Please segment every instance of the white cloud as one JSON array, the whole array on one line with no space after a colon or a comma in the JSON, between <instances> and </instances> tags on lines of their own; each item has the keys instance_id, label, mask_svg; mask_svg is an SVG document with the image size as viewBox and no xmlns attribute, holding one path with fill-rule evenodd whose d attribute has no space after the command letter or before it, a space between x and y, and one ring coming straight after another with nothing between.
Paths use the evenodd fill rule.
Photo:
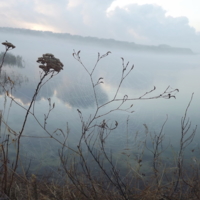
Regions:
<instances>
[{"instance_id":1,"label":"white cloud","mask_svg":"<svg viewBox=\"0 0 200 200\"><path fill-rule=\"evenodd\" d=\"M185 41L188 36L192 37L196 36L195 30L189 26L187 17L179 17L175 18L166 16L166 11L160 7L155 5L145 4L147 5L141 5L134 4L127 6L128 10L124 9L116 8L110 13L109 18L112 24L118 33L118 35L122 34L122 29L126 33L131 30L133 30L135 34L139 35L141 37L134 37L134 39L140 39L140 43L142 38L149 38L152 42L152 44L156 42L159 43L168 43L172 44L176 42L180 45L183 41L186 42L188 41ZM127 34L127 39L131 40L131 35Z\"/></svg>"},{"instance_id":2,"label":"white cloud","mask_svg":"<svg viewBox=\"0 0 200 200\"><path fill-rule=\"evenodd\" d=\"M82 0L68 0L67 8L69 9L79 6L81 4Z\"/></svg>"},{"instance_id":3,"label":"white cloud","mask_svg":"<svg viewBox=\"0 0 200 200\"><path fill-rule=\"evenodd\" d=\"M136 4L140 5L151 4L160 6L166 11L165 15L167 16L178 17L186 16L189 20L189 25L193 26L197 31L200 31L200 19L199 14L200 1L198 0L193 0L192 2L189 0L175 0L177 1L171 0L122 0L124 1L118 0L114 0L116 1L113 1L109 8L107 9L107 13L108 12L115 9L117 6L121 8L123 8L132 4Z\"/></svg>"},{"instance_id":4,"label":"white cloud","mask_svg":"<svg viewBox=\"0 0 200 200\"><path fill-rule=\"evenodd\" d=\"M52 17L52 16L57 17L59 16L59 8L58 4L54 3L51 3L50 5L50 3L46 1L47 2L39 0L34 0L34 5L35 3L34 10L37 12L44 15Z\"/></svg>"}]
</instances>

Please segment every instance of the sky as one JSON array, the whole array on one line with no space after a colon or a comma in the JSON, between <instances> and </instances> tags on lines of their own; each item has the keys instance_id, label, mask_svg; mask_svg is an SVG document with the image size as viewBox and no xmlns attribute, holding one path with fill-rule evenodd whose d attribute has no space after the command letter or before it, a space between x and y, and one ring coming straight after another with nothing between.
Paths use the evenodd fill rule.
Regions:
<instances>
[{"instance_id":1,"label":"sky","mask_svg":"<svg viewBox=\"0 0 200 200\"><path fill-rule=\"evenodd\" d=\"M165 44L177 47L185 47L190 48L196 52L200 52L200 13L198 9L200 8L200 0L114 0L44 0L0 0L0 27L6 27L23 28L35 30L69 33L74 35L89 36L101 38L113 39L123 41L134 42L140 44L154 45Z\"/></svg>"}]
</instances>

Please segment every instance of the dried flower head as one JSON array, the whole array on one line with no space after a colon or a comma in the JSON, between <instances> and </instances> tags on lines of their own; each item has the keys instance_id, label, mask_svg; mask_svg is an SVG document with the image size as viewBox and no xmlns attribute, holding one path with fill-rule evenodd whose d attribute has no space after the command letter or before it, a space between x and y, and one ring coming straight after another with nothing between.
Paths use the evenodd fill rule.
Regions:
<instances>
[{"instance_id":1,"label":"dried flower head","mask_svg":"<svg viewBox=\"0 0 200 200\"><path fill-rule=\"evenodd\" d=\"M53 54L47 53L45 54L43 54L43 56L38 58L37 62L42 64L43 65L39 65L39 68L43 69L44 72L49 72L50 69L52 69L57 72L60 72L60 70L63 70L63 66L64 66L60 61L59 59L55 58Z\"/></svg>"},{"instance_id":2,"label":"dried flower head","mask_svg":"<svg viewBox=\"0 0 200 200\"><path fill-rule=\"evenodd\" d=\"M15 47L12 43L5 41L7 42L3 42L2 45L4 45L9 49L10 48L14 49Z\"/></svg>"}]
</instances>

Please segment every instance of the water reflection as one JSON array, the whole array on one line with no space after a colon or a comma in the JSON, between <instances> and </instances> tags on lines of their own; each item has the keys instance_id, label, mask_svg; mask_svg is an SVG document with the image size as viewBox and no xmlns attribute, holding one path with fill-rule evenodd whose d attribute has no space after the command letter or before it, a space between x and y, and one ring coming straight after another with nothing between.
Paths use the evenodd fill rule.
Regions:
<instances>
[{"instance_id":1,"label":"water reflection","mask_svg":"<svg viewBox=\"0 0 200 200\"><path fill-rule=\"evenodd\" d=\"M1 87L0 88L0 95L2 95L3 91L7 90L7 91L11 89L13 91L11 92L17 91L18 88L29 82L28 77L24 76L22 71L21 73L16 71L15 71L11 68L12 69L8 69L8 66L4 67L4 68L1 73L0 78ZM14 63L13 65L15 66Z\"/></svg>"},{"instance_id":2,"label":"water reflection","mask_svg":"<svg viewBox=\"0 0 200 200\"><path fill-rule=\"evenodd\" d=\"M60 99L65 103L69 104L72 107L79 108L83 108L85 109L89 107L93 107L95 104L95 100L93 90L90 82L88 81L84 81L76 80L80 82L75 82L69 81L67 84L67 81L63 81L61 84L60 83L56 89L56 97ZM97 91L97 95L98 103L102 104L106 102L108 99L108 98L107 94L103 91L101 87L98 87L96 93Z\"/></svg>"},{"instance_id":3,"label":"water reflection","mask_svg":"<svg viewBox=\"0 0 200 200\"><path fill-rule=\"evenodd\" d=\"M181 91L177 94L177 99L161 99L145 101L134 101L133 106L134 112L129 118L128 133L127 130L127 120L128 114L119 112L107 116L110 122L119 121L119 127L111 135L108 139L108 148L118 152L124 148L127 144L127 138L133 146L139 141L143 141L145 134L144 123L148 127L149 131L155 132L159 132L162 125L166 118L166 114L168 114L168 119L164 131L168 143L169 140L173 145L177 145L180 137L180 121L192 93L193 91L195 95L190 110L189 115L193 124L199 124L200 114L197 110L199 108L200 92L198 87L200 84L199 73L200 75L199 59L199 55L189 56L172 56L140 54L134 54L130 52L115 51L115 49L111 49L112 53L109 57L101 61L93 78L97 81L99 77L104 77L104 84L98 86L97 94L99 104L102 104L111 99L119 83L122 69L120 56L123 56L126 60L135 65L133 72L123 84L118 96L123 97L126 93L131 98L138 97L156 86L156 90L153 94L160 94L170 85L173 89L177 88ZM22 105L27 107L30 102L33 95L39 79L39 69L35 59L40 55L47 52L51 52L58 56L64 65L64 70L43 86L36 100L36 104L35 108L38 120L43 123L44 115L48 109L48 103L47 99L51 98L56 105L54 110L49 118L47 126L48 130L52 132L58 128L66 129L66 122L69 122L70 134L69 138L70 144L76 146L76 142L81 133L81 125L79 116L77 112L77 108L81 110L84 115L85 119L95 111L95 101L91 83L84 69L72 57L72 48L82 49L82 57L84 62L89 69L92 69L97 57L98 47L87 47L72 43L67 45L63 42L37 38L28 52L21 49L21 53L27 55L24 57L26 65L25 68L15 70L8 68L2 75L2 80L6 85L5 77L9 76L11 80L15 82L16 88L13 92L13 97ZM38 138L23 137L23 151L35 158L44 159L46 154L54 156L48 162L53 162L56 152L53 150L59 147L50 139L41 139L47 135L30 116L26 127L25 136L37 136ZM10 109L9 122L16 131L20 130L25 112L14 103ZM0 100L0 105L3 109L4 99L1 95ZM198 131L195 139L199 139ZM138 135L137 140L134 139L136 134ZM106 49L99 49L103 52L109 50L103 51ZM107 111L112 107L106 107ZM61 140L64 138L57 136ZM28 47L28 38L26 38ZM43 152L42 156L39 152ZM31 150L29 153L27 149Z\"/></svg>"},{"instance_id":4,"label":"water reflection","mask_svg":"<svg viewBox=\"0 0 200 200\"><path fill-rule=\"evenodd\" d=\"M10 67L15 67L24 68L25 66L24 67L22 56L17 55L17 56L14 55L10 53L7 53L4 60L4 66L6 65ZM4 52L0 53L0 63L1 63L3 58Z\"/></svg>"}]
</instances>

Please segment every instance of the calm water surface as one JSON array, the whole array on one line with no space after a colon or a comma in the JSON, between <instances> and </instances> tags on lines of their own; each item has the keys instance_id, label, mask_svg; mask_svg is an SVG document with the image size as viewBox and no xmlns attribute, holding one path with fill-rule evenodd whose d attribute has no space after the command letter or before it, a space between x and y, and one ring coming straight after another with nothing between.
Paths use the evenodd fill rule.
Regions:
<instances>
[{"instance_id":1,"label":"calm water surface","mask_svg":"<svg viewBox=\"0 0 200 200\"><path fill-rule=\"evenodd\" d=\"M81 50L81 58L86 67L91 71L96 61L98 51L102 54L112 50L112 54L101 60L94 74L94 80L97 81L99 77L104 77L104 84L99 85L97 89L98 102L101 104L111 99L115 93L121 77L122 65L121 57L130 62L129 68L134 63L134 69L124 82L117 96L122 98L126 94L130 98L134 98L139 97L152 89L156 86L156 90L152 93L148 95L149 97L158 95L164 91L169 85L171 89L179 89L180 92L176 93L176 99L172 98L170 99L138 100L126 103L125 107L133 104L134 113L130 114L118 111L103 118L114 122L116 119L119 123L119 127L109 136L107 146L117 152L122 150L127 144L127 137L130 144L134 145L136 143L135 136L137 132L139 142L145 137L145 131L144 124L148 127L149 133L159 132L168 115L168 120L164 128L165 140L177 147L180 136L180 122L192 94L194 92L194 97L188 112L188 116L192 122L191 130L200 123L200 77L200 55L191 56L171 55L158 55L145 53L141 54L121 50L109 49L105 49L92 46L85 46L67 41L40 38L36 37L23 38L23 36L10 37L9 40L18 47L11 53L23 56L25 68L18 68L5 66L4 70L17 84L13 91L13 96L20 105L28 107L40 77L37 59L45 53L52 53L64 63L64 70L62 71L43 86L37 98L35 105L35 112L39 121L43 124L44 120L44 116L48 111L48 98L51 98L51 103L55 102L55 108L51 113L47 122L47 128L51 133L59 127L65 131L68 123L70 131L68 143L72 146L76 146L81 132L81 124L77 109L81 110L85 119L95 111L95 101L92 91L91 82L84 68L72 57L73 49L77 51ZM50 139L40 138L48 135L42 130L33 117L29 116L28 121L25 128L24 135L29 136L37 136L37 138L27 137L22 137L23 151L23 155L33 159L37 159L40 164L51 163L56 161L59 145ZM3 112L4 119L16 132L20 131L25 114L24 110L13 102L11 105L8 98L5 104L5 97L1 92L0 101L0 108ZM195 139L190 148L198 147L200 136L199 129L197 128ZM114 108L117 103L104 107L102 113ZM7 132L5 126L2 126L2 134ZM55 137L62 141L63 139L62 134ZM127 119L129 119L129 124L127 129Z\"/></svg>"}]
</instances>

